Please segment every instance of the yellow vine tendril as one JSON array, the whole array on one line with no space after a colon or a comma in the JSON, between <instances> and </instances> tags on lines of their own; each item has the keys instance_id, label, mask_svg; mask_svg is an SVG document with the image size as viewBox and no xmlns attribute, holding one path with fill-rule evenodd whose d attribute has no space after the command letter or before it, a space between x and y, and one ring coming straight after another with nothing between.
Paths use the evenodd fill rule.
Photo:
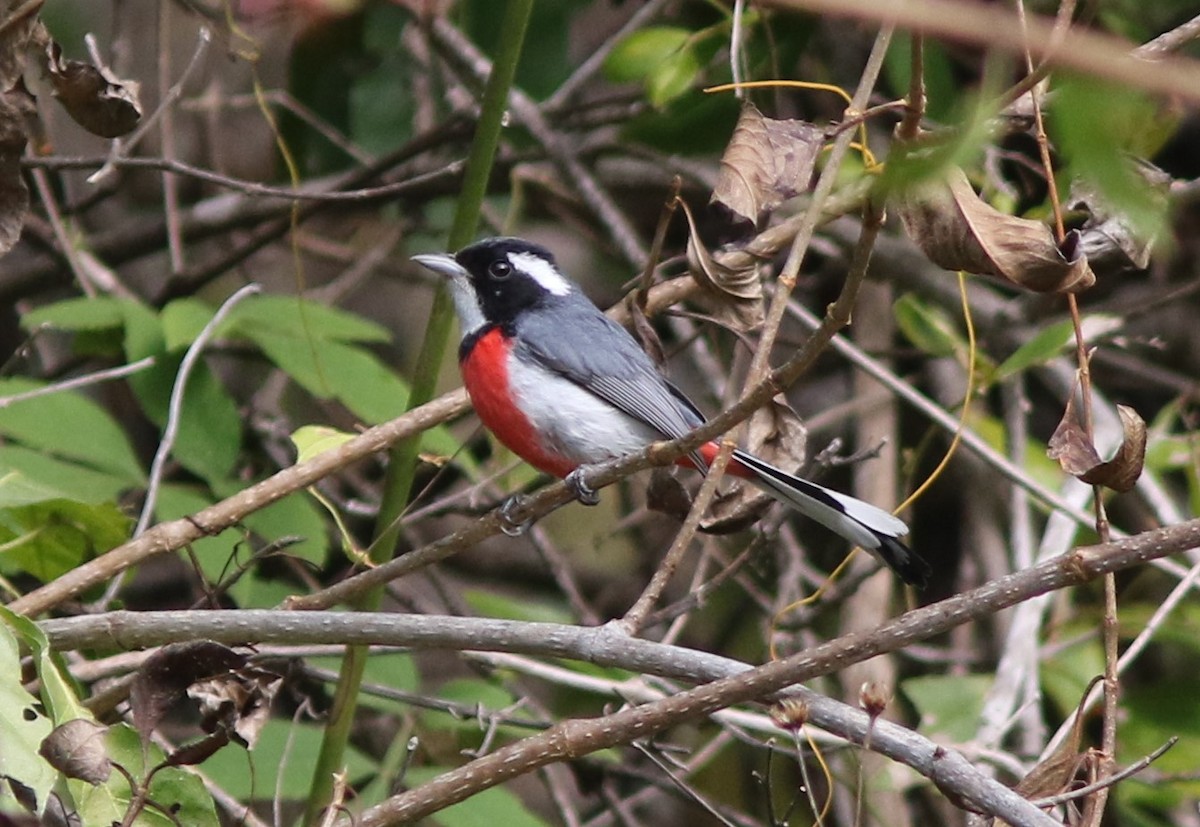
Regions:
<instances>
[{"instance_id":1,"label":"yellow vine tendril","mask_svg":"<svg viewBox=\"0 0 1200 827\"><path fill-rule=\"evenodd\" d=\"M849 108L853 101L849 93L840 87L826 83L791 80L767 80L763 81L747 81L736 83L727 83L705 88L704 93L714 93L739 89L770 88L800 88L833 93L842 98ZM880 165L868 147L865 123L860 123L857 128L859 132L859 141L852 143L851 148L858 150L862 155L864 165L869 172L876 172Z\"/></svg>"}]
</instances>

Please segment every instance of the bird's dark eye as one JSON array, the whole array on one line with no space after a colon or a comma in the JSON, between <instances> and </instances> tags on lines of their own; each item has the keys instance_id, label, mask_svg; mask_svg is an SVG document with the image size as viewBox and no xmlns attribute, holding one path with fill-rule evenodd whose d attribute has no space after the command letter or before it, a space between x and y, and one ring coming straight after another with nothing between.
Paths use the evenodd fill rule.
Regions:
<instances>
[{"instance_id":1,"label":"bird's dark eye","mask_svg":"<svg viewBox=\"0 0 1200 827\"><path fill-rule=\"evenodd\" d=\"M492 261L488 268L488 272L492 279L501 280L507 279L512 273L512 266L507 262L502 260Z\"/></svg>"}]
</instances>

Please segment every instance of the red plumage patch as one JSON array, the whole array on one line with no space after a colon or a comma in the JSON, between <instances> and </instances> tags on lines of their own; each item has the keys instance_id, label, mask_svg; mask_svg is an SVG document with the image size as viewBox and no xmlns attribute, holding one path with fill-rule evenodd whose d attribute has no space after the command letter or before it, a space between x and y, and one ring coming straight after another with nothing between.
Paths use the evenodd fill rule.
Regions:
<instances>
[{"instance_id":1,"label":"red plumage patch","mask_svg":"<svg viewBox=\"0 0 1200 827\"><path fill-rule=\"evenodd\" d=\"M521 411L511 394L508 368L511 346L499 328L494 328L481 335L459 365L464 383L480 420L503 444L535 468L559 477L566 477L577 465L544 448L542 442L532 424Z\"/></svg>"}]
</instances>

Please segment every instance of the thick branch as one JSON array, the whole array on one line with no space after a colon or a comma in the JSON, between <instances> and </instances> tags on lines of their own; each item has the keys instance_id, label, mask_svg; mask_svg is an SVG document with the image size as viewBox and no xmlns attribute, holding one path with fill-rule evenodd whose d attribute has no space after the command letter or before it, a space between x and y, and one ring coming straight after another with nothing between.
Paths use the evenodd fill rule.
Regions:
<instances>
[{"instance_id":1,"label":"thick branch","mask_svg":"<svg viewBox=\"0 0 1200 827\"><path fill-rule=\"evenodd\" d=\"M629 742L735 704L769 698L795 684L930 637L1047 592L1086 582L1101 575L1200 546L1200 519L1105 544L1086 547L932 605L909 612L870 631L848 635L784 659L754 668L717 656L626 637L604 629L469 618L396 615L303 614L261 611L126 613L43 621L42 627L55 648L155 645L188 638L208 638L228 643L255 642L386 644L426 648L475 649L578 659L691 682L712 681L686 692L597 719L563 722L541 734L509 745L365 812L360 824L378 827L416 819L545 764ZM874 722L872 748L919 771L952 796L1019 826L1054 823L1010 791L982 778L960 756L883 721ZM867 719L834 717L832 708L817 703L809 717L813 724L860 742L866 733Z\"/></svg>"}]
</instances>

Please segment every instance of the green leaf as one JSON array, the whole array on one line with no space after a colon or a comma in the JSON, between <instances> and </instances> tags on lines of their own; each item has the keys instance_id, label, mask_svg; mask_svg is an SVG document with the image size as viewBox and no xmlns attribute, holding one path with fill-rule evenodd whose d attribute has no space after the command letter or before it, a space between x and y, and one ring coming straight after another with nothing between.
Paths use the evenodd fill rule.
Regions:
<instances>
[{"instance_id":1,"label":"green leaf","mask_svg":"<svg viewBox=\"0 0 1200 827\"><path fill-rule=\"evenodd\" d=\"M297 449L297 463L303 463L326 451L336 448L353 439L356 435L325 426L318 426L306 425L296 430L291 436L291 440Z\"/></svg>"},{"instance_id":2,"label":"green leaf","mask_svg":"<svg viewBox=\"0 0 1200 827\"><path fill-rule=\"evenodd\" d=\"M647 96L651 104L657 108L661 108L690 90L695 84L704 64L695 48L684 48L672 54L647 78L646 85Z\"/></svg>"},{"instance_id":3,"label":"green leaf","mask_svg":"<svg viewBox=\"0 0 1200 827\"><path fill-rule=\"evenodd\" d=\"M991 675L948 676L936 675L909 679L902 682L901 689L922 716L919 727L923 733L945 737L955 742L968 742L975 736L986 693L994 681Z\"/></svg>"},{"instance_id":4,"label":"green leaf","mask_svg":"<svg viewBox=\"0 0 1200 827\"><path fill-rule=\"evenodd\" d=\"M633 32L618 44L604 61L603 69L607 79L616 83L646 81L670 57L684 48L693 34L686 28L666 26L651 26Z\"/></svg>"},{"instance_id":5,"label":"green leaf","mask_svg":"<svg viewBox=\"0 0 1200 827\"><path fill-rule=\"evenodd\" d=\"M39 451L14 445L6 446L0 445L0 485L0 508L17 506L63 498L96 504L115 500L120 493L131 486L124 478L72 462L53 458Z\"/></svg>"},{"instance_id":6,"label":"green leaf","mask_svg":"<svg viewBox=\"0 0 1200 827\"><path fill-rule=\"evenodd\" d=\"M894 313L899 328L910 342L924 352L937 357L956 356L967 352L967 342L959 332L957 327L943 311L923 301L914 294L909 293L900 297L894 304Z\"/></svg>"},{"instance_id":7,"label":"green leaf","mask_svg":"<svg viewBox=\"0 0 1200 827\"><path fill-rule=\"evenodd\" d=\"M0 623L0 776L15 779L32 791L36 802L36 810L39 815L45 806L58 774L38 752L41 742L54 728L40 700L25 690L21 682L22 671L17 642L9 628Z\"/></svg>"},{"instance_id":8,"label":"green leaf","mask_svg":"<svg viewBox=\"0 0 1200 827\"><path fill-rule=\"evenodd\" d=\"M88 560L123 543L129 538L132 521L112 503L93 505L65 499L57 499L0 510L0 568L8 572L17 571L29 574L44 582L49 582Z\"/></svg>"},{"instance_id":9,"label":"green leaf","mask_svg":"<svg viewBox=\"0 0 1200 827\"><path fill-rule=\"evenodd\" d=\"M236 461L241 445L241 421L236 405L205 362L201 360L196 363L187 383L184 395L176 441L171 455L187 468L207 480L221 479L228 476ZM164 429L166 425L171 393L182 358L182 353L174 353L160 358L153 368L129 379L148 418Z\"/></svg>"},{"instance_id":10,"label":"green leaf","mask_svg":"<svg viewBox=\"0 0 1200 827\"><path fill-rule=\"evenodd\" d=\"M310 393L321 399L335 398L366 422L373 424L385 421L403 412L408 394L408 387L374 355L361 348L332 341L317 344L294 336L262 329L251 335L267 357Z\"/></svg>"},{"instance_id":11,"label":"green leaf","mask_svg":"<svg viewBox=\"0 0 1200 827\"><path fill-rule=\"evenodd\" d=\"M174 819L153 807L147 807L141 811L135 824L150 827L176 827L181 824L191 827L219 827L220 823L214 803L203 782L193 771L180 767L167 767L156 772L150 784L149 798L174 816ZM143 746L137 731L125 724L119 724L110 728L106 742L111 758L128 769L140 780L144 777ZM130 800L129 784L117 772L105 786L109 789L119 817L127 811ZM112 823L102 820L107 809L107 802L101 801L80 805L79 810L85 817L85 824L101 824ZM156 765L164 761L165 755L158 747L148 744L150 764ZM228 745L216 754L227 752L238 753L241 749ZM90 813L88 806L94 806L96 813Z\"/></svg>"},{"instance_id":12,"label":"green leaf","mask_svg":"<svg viewBox=\"0 0 1200 827\"><path fill-rule=\"evenodd\" d=\"M556 602L533 600L527 596L515 597L488 590L470 589L465 592L465 599L471 608L483 616L524 621L569 624L573 622L572 614L560 601Z\"/></svg>"},{"instance_id":13,"label":"green leaf","mask_svg":"<svg viewBox=\"0 0 1200 827\"><path fill-rule=\"evenodd\" d=\"M163 308L160 315L160 320L167 350L186 350L196 339L215 314L216 310L205 302L190 297L172 301ZM222 327L227 329L230 324L227 320Z\"/></svg>"},{"instance_id":14,"label":"green leaf","mask_svg":"<svg viewBox=\"0 0 1200 827\"><path fill-rule=\"evenodd\" d=\"M1031 367L1044 364L1059 354L1074 341L1074 326L1069 318L1046 327L1020 347L997 367L989 379L990 383L997 383ZM1108 314L1092 314L1082 320L1085 341L1090 343L1122 327L1125 321L1119 317Z\"/></svg>"},{"instance_id":15,"label":"green leaf","mask_svg":"<svg viewBox=\"0 0 1200 827\"><path fill-rule=\"evenodd\" d=\"M125 305L130 304L128 300L101 296L93 298L72 298L37 308L25 314L21 319L21 326L31 331L44 325L59 329L71 331L92 331L119 328L125 324Z\"/></svg>"},{"instance_id":16,"label":"green leaf","mask_svg":"<svg viewBox=\"0 0 1200 827\"><path fill-rule=\"evenodd\" d=\"M548 823L528 809L520 799L508 787L497 786L484 790L455 805L438 811L432 820L443 827L495 827L500 824L506 827L548 827ZM405 776L413 784L426 783L452 768L419 767L410 769Z\"/></svg>"},{"instance_id":17,"label":"green leaf","mask_svg":"<svg viewBox=\"0 0 1200 827\"><path fill-rule=\"evenodd\" d=\"M285 800L305 800L312 787L312 759L320 750L322 729L314 724L300 723L293 724L290 720L272 719L265 724L254 749L248 752L232 749L221 750L206 762L203 768L213 781L238 800L254 798L269 799L275 792L278 778L282 775L281 794ZM374 772L374 764L354 747L348 747L345 756L349 778L358 778Z\"/></svg>"},{"instance_id":18,"label":"green leaf","mask_svg":"<svg viewBox=\"0 0 1200 827\"><path fill-rule=\"evenodd\" d=\"M354 313L310 301L288 296L260 295L243 302L232 310L227 322L229 332L255 339L263 331L297 338L324 341L355 342L385 342L391 340L391 333L385 327Z\"/></svg>"},{"instance_id":19,"label":"green leaf","mask_svg":"<svg viewBox=\"0 0 1200 827\"><path fill-rule=\"evenodd\" d=\"M214 536L206 536L193 541L189 544L206 578L215 583L235 570L237 563L233 558L239 544L245 542L245 530L240 528L228 528ZM196 513L213 504L213 498L198 486L191 486L168 482L160 487L155 518L161 522L179 519ZM239 560L245 560L250 551L246 547L239 556Z\"/></svg>"},{"instance_id":20,"label":"green leaf","mask_svg":"<svg viewBox=\"0 0 1200 827\"><path fill-rule=\"evenodd\" d=\"M141 466L122 430L104 409L81 394L73 391L63 391L18 401L0 409L0 435L59 457L71 459L123 478L132 486L140 486L145 480ZM43 387L43 383L21 378L0 379L0 396L10 396Z\"/></svg>"},{"instance_id":21,"label":"green leaf","mask_svg":"<svg viewBox=\"0 0 1200 827\"><path fill-rule=\"evenodd\" d=\"M1136 169L1127 153L1143 153L1150 148L1140 145L1146 135L1153 131L1159 106L1151 97L1137 91L1088 77L1066 76L1055 87L1055 116L1050 122L1056 145L1068 159L1067 171L1072 176L1091 182L1108 201L1123 213L1142 238L1150 238L1165 230L1167 200Z\"/></svg>"},{"instance_id":22,"label":"green leaf","mask_svg":"<svg viewBox=\"0 0 1200 827\"><path fill-rule=\"evenodd\" d=\"M997 367L991 379L992 383L998 383L1033 366L1043 364L1058 355L1073 339L1074 329L1072 320L1066 319L1045 328L1028 341L1023 344Z\"/></svg>"}]
</instances>

